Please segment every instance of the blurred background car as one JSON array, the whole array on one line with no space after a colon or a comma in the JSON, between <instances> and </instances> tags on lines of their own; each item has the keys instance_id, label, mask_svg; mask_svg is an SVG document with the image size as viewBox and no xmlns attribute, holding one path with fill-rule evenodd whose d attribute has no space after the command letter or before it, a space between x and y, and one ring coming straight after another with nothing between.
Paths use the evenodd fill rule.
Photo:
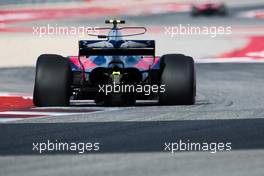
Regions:
<instances>
[{"instance_id":1,"label":"blurred background car","mask_svg":"<svg viewBox=\"0 0 264 176\"><path fill-rule=\"evenodd\" d=\"M201 2L195 3L192 5L191 15L194 17L201 15L207 15L209 16L214 15L218 15L225 16L229 13L228 12L227 8L224 2L206 1L205 2Z\"/></svg>"}]
</instances>

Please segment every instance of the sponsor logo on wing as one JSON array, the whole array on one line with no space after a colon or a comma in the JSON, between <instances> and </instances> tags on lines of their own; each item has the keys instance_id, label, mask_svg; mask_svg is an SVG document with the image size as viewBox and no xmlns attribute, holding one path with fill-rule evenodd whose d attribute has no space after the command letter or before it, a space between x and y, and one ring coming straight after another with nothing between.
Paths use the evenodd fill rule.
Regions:
<instances>
[{"instance_id":1,"label":"sponsor logo on wing","mask_svg":"<svg viewBox=\"0 0 264 176\"><path fill-rule=\"evenodd\" d=\"M120 47L123 48L143 48L149 46L146 44L133 41L126 41L128 42L124 42L123 45L122 43Z\"/></svg>"},{"instance_id":2,"label":"sponsor logo on wing","mask_svg":"<svg viewBox=\"0 0 264 176\"><path fill-rule=\"evenodd\" d=\"M114 47L113 44L109 43L111 42L103 41L98 42L89 44L88 44L85 46L89 47L93 48L92 47L96 48L100 48L98 47L103 48L113 48Z\"/></svg>"}]
</instances>

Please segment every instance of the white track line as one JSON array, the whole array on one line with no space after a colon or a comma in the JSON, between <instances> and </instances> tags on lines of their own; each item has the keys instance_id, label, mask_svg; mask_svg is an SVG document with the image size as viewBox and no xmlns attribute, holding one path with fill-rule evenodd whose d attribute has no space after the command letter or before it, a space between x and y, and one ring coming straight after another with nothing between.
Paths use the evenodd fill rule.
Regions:
<instances>
[{"instance_id":1,"label":"white track line","mask_svg":"<svg viewBox=\"0 0 264 176\"><path fill-rule=\"evenodd\" d=\"M56 116L65 115L69 115L81 113L83 112L74 113L70 112L44 112L28 111L6 111L4 112L0 112L0 115L30 115L28 116L32 115L47 116Z\"/></svg>"},{"instance_id":2,"label":"white track line","mask_svg":"<svg viewBox=\"0 0 264 176\"><path fill-rule=\"evenodd\" d=\"M242 12L237 15L238 17L249 18L257 18L257 15L261 13L263 14L264 13L264 9L259 9L261 10L251 10L244 12Z\"/></svg>"},{"instance_id":3,"label":"white track line","mask_svg":"<svg viewBox=\"0 0 264 176\"><path fill-rule=\"evenodd\" d=\"M3 123L13 121L21 120L24 118L0 118L0 123Z\"/></svg>"},{"instance_id":4,"label":"white track line","mask_svg":"<svg viewBox=\"0 0 264 176\"><path fill-rule=\"evenodd\" d=\"M253 59L249 57L233 57L229 58L209 58L195 59L195 62L198 63L264 63L264 58L258 59Z\"/></svg>"}]
</instances>

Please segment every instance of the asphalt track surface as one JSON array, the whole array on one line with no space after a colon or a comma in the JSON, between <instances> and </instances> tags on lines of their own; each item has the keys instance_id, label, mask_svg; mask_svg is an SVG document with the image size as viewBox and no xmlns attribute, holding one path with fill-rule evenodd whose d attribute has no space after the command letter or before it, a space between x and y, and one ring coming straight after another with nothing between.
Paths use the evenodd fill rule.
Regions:
<instances>
[{"instance_id":1,"label":"asphalt track surface","mask_svg":"<svg viewBox=\"0 0 264 176\"><path fill-rule=\"evenodd\" d=\"M42 118L24 120L11 123L2 124L0 130L0 163L1 167L0 175L16 175L19 170L19 175L76 175L177 175L260 175L264 174L263 162L264 154L263 150L264 146L264 93L263 89L264 85L264 64L196 64L197 72L198 94L196 106L164 106L160 107L147 104L131 107L123 107L108 111L104 111L76 116L66 116ZM99 152L80 154L73 152L48 152L41 154L32 150L32 142L46 142L48 139L52 141L77 142L99 142L101 147ZM214 154L207 152L178 152L172 153L164 152L164 142L176 142L181 139L196 142L232 142L232 148L231 152L218 152ZM21 69L13 69L11 74L10 70L0 70L1 74L9 72L9 79L15 81L8 83L14 87L21 83L17 82L24 77L23 73L34 74L34 67ZM31 91L33 78L29 77L25 82L24 90ZM2 84L6 80L1 80L1 90ZM87 108L97 108L92 106Z\"/></svg>"},{"instance_id":2,"label":"asphalt track surface","mask_svg":"<svg viewBox=\"0 0 264 176\"><path fill-rule=\"evenodd\" d=\"M141 104L131 107L98 107L91 105L84 108L91 109L97 109L101 111L74 116L70 115L66 116L38 118L28 119L0 124L0 175L23 175L27 176L34 175L91 175L95 176L106 175L120 176L126 175L130 176L140 175L144 176L177 175L195 175L199 176L206 175L243 175L260 176L264 174L263 160L264 154L264 64L241 64L220 63L216 64L196 64L197 78L197 103L192 106L158 106L151 104ZM16 92L31 93L33 89L34 67L10 68L0 69L0 90L4 92ZM36 151L32 151L32 142L46 142L46 140L68 142L100 142L100 148L99 152L87 152L81 155L74 152L47 152L40 154ZM232 150L228 152L218 152L214 153L193 151L169 153L164 151L164 142L176 142L180 140L195 142L232 142ZM254 23L249 20L239 22L232 18L230 23L234 22L243 24ZM203 16L200 21L209 22ZM174 18L168 15L168 21Z\"/></svg>"}]
</instances>

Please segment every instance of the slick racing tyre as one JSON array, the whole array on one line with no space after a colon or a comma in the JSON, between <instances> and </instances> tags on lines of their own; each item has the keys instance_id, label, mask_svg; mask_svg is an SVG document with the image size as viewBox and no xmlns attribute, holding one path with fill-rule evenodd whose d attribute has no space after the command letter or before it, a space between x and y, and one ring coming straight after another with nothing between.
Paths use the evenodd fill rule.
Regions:
<instances>
[{"instance_id":1,"label":"slick racing tyre","mask_svg":"<svg viewBox=\"0 0 264 176\"><path fill-rule=\"evenodd\" d=\"M160 92L159 95L159 103L163 105L191 105L195 103L196 89L196 83L194 63L193 58L184 55L178 54L169 54L161 57L160 63L161 65L161 85L165 85L165 92Z\"/></svg>"},{"instance_id":2,"label":"slick racing tyre","mask_svg":"<svg viewBox=\"0 0 264 176\"><path fill-rule=\"evenodd\" d=\"M70 87L72 75L70 64L67 59L61 56L49 54L45 54L38 57L36 68L35 83L33 97L33 101L36 106L65 106L69 105L70 91Z\"/></svg>"}]
</instances>

